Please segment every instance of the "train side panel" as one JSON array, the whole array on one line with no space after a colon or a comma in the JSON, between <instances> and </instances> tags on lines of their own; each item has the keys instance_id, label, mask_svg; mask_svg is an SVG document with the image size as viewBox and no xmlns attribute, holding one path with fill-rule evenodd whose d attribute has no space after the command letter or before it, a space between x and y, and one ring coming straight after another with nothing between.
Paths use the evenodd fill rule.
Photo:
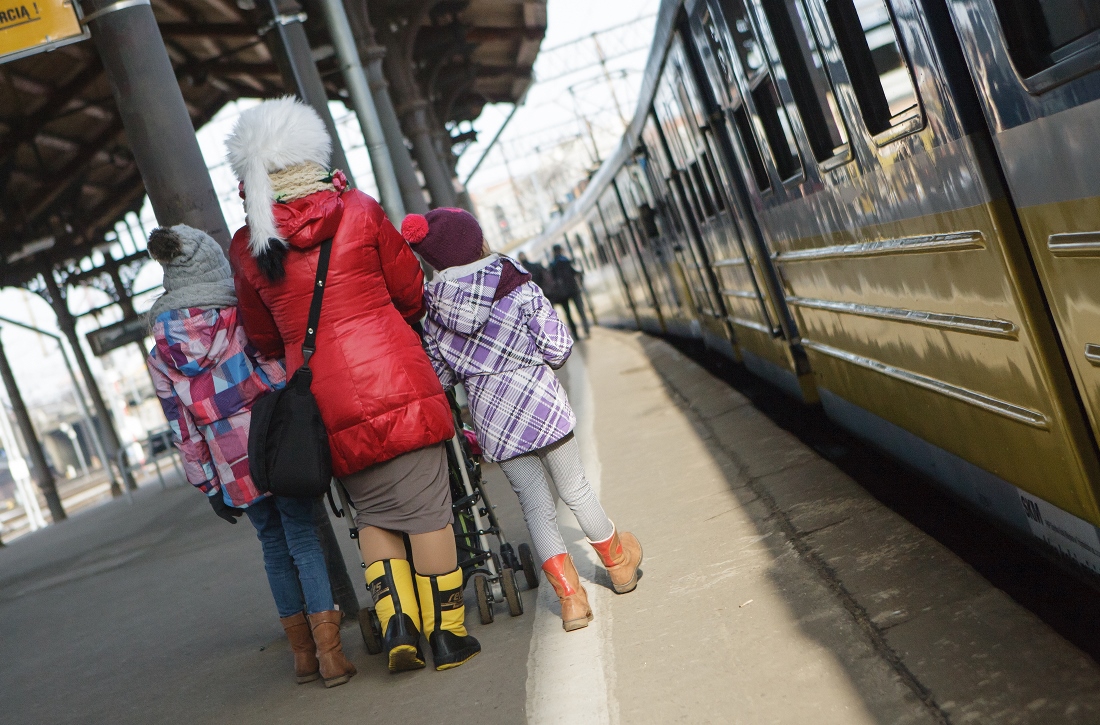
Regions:
<instances>
[{"instance_id":1,"label":"train side panel","mask_svg":"<svg viewBox=\"0 0 1100 725\"><path fill-rule=\"evenodd\" d=\"M738 84L748 122L736 124L744 147L753 147L762 171L754 176L754 199L815 377L823 391L851 403L1083 519L1096 522L1100 514L1091 484L1098 468L1056 346L1009 206L983 136L969 134L922 7L908 0L859 0L842 13L820 1L783 3L804 12L790 21L804 24L804 38L814 38L833 97L848 139L822 158L813 146L778 47L791 39L775 38L761 3L725 0L710 3L717 37Z\"/></svg>"}]
</instances>

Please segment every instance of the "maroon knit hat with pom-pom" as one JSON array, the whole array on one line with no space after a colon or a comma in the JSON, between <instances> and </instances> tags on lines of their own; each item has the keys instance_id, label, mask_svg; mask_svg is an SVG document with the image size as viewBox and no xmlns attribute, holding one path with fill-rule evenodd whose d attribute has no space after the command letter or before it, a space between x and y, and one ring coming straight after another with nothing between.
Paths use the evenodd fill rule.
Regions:
<instances>
[{"instance_id":1,"label":"maroon knit hat with pom-pom","mask_svg":"<svg viewBox=\"0 0 1100 725\"><path fill-rule=\"evenodd\" d=\"M431 266L438 270L472 263L481 258L483 243L482 231L475 217L465 210L454 208L439 208L430 211L425 215L413 214L406 216L401 226L402 235L417 253L421 255Z\"/></svg>"}]
</instances>

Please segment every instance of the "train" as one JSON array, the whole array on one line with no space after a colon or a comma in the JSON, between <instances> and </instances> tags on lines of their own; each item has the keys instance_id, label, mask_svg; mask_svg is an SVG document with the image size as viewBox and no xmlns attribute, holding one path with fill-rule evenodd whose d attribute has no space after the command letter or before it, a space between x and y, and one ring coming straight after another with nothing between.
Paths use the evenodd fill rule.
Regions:
<instances>
[{"instance_id":1,"label":"train","mask_svg":"<svg viewBox=\"0 0 1100 725\"><path fill-rule=\"evenodd\" d=\"M602 323L699 341L807 403L820 404L831 420L931 477L966 504L1025 536L1034 537L1085 573L1100 574L1100 15L1096 0L663 0L636 108L621 142L579 193L525 250L533 257L559 243L584 263L591 301Z\"/></svg>"}]
</instances>

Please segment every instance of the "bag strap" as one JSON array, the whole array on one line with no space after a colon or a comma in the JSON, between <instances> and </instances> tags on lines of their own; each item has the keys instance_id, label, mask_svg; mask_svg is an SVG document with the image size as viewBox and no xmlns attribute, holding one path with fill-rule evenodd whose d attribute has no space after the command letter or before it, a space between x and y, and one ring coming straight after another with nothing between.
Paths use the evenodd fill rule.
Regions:
<instances>
[{"instance_id":1,"label":"bag strap","mask_svg":"<svg viewBox=\"0 0 1100 725\"><path fill-rule=\"evenodd\" d=\"M302 369L309 370L309 362L316 349L316 332L319 320L326 281L333 239L328 239L321 243L315 282L307 323L306 334L302 346L303 362Z\"/></svg>"}]
</instances>

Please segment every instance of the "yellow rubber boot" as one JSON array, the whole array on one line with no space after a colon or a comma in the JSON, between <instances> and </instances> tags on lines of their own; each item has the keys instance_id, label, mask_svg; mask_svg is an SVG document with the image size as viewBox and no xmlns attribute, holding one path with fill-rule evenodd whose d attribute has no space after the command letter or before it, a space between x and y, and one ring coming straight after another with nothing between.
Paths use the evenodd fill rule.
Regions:
<instances>
[{"instance_id":1,"label":"yellow rubber boot","mask_svg":"<svg viewBox=\"0 0 1100 725\"><path fill-rule=\"evenodd\" d=\"M375 603L375 610L378 617L383 635L383 646L387 654L389 671L394 672L425 668L425 661L419 645L420 634L416 627L419 620L419 611L411 568L407 560L399 559L388 559L375 562L369 566L366 572L366 580Z\"/></svg>"},{"instance_id":2,"label":"yellow rubber boot","mask_svg":"<svg viewBox=\"0 0 1100 725\"><path fill-rule=\"evenodd\" d=\"M464 626L463 577L461 570L457 568L448 574L427 576L416 574L416 583L421 605L421 615L423 627L433 653L434 666L438 670L450 669L461 665L482 651L479 641L468 634Z\"/></svg>"}]
</instances>

